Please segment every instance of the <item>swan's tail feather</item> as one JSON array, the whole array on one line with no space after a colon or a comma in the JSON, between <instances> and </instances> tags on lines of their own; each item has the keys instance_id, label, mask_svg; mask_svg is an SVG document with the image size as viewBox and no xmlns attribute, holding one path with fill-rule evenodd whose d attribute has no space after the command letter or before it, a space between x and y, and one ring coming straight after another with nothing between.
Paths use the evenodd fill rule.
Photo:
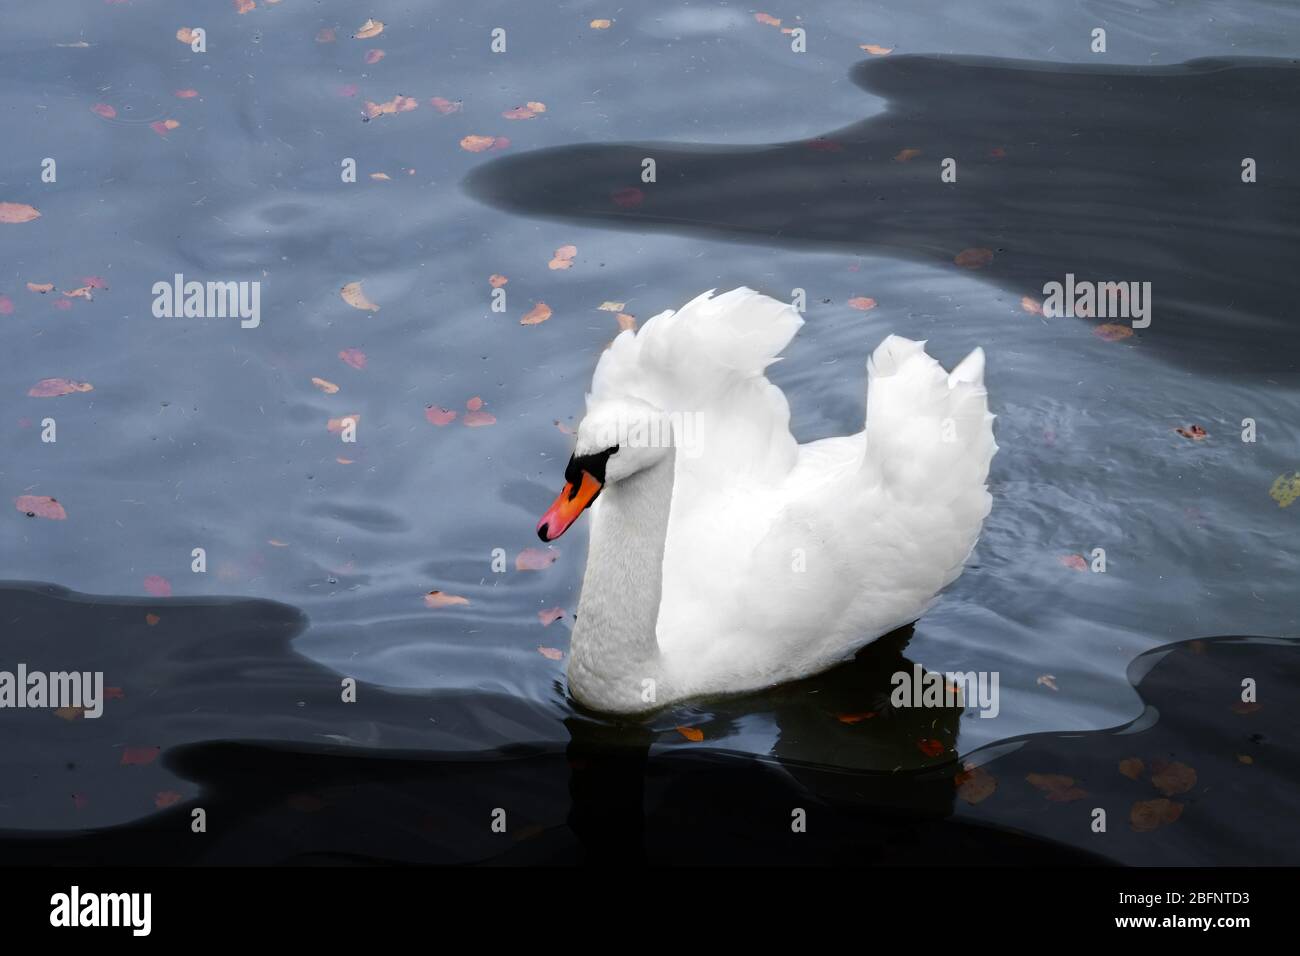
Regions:
<instances>
[{"instance_id":1,"label":"swan's tail feather","mask_svg":"<svg viewBox=\"0 0 1300 956\"><path fill-rule=\"evenodd\" d=\"M991 460L996 449L983 379L985 353L977 347L949 373L924 350L924 344L890 334L869 358L865 466L869 478L878 482L900 504L916 503L948 508L977 523L988 513L990 501L985 485Z\"/></svg>"}]
</instances>

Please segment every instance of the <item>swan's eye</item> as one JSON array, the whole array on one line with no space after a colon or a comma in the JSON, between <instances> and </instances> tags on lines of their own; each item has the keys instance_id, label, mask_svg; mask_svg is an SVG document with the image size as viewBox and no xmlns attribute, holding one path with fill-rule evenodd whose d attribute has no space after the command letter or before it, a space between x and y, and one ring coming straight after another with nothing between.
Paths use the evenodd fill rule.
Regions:
<instances>
[{"instance_id":1,"label":"swan's eye","mask_svg":"<svg viewBox=\"0 0 1300 956\"><path fill-rule=\"evenodd\" d=\"M606 467L609 457L618 451L620 446L617 445L599 452L581 456L572 456L565 470L565 480L576 489L581 486L581 476L584 471L601 483L605 482Z\"/></svg>"}]
</instances>

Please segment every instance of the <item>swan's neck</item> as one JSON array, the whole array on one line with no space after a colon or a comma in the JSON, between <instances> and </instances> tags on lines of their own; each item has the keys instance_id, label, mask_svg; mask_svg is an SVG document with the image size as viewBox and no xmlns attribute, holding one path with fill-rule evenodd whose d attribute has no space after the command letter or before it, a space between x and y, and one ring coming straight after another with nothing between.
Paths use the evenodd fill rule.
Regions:
<instances>
[{"instance_id":1,"label":"swan's neck","mask_svg":"<svg viewBox=\"0 0 1300 956\"><path fill-rule=\"evenodd\" d=\"M656 699L666 697L656 632L661 596L663 562L673 488L674 456L672 450L654 466L606 487L594 509L588 557L571 645L571 655L568 669L570 690L582 704L605 711L630 712L654 709Z\"/></svg>"}]
</instances>

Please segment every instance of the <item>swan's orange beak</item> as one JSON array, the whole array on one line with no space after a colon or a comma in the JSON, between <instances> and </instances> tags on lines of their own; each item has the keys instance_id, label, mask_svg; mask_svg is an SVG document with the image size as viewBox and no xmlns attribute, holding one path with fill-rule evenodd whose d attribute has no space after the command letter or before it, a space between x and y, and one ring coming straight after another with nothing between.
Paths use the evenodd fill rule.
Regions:
<instances>
[{"instance_id":1,"label":"swan's orange beak","mask_svg":"<svg viewBox=\"0 0 1300 956\"><path fill-rule=\"evenodd\" d=\"M552 505L539 521L537 528L539 539L548 542L557 539L568 529L582 512L591 505L601 491L603 483L583 469L578 483L567 482L563 490Z\"/></svg>"}]
</instances>

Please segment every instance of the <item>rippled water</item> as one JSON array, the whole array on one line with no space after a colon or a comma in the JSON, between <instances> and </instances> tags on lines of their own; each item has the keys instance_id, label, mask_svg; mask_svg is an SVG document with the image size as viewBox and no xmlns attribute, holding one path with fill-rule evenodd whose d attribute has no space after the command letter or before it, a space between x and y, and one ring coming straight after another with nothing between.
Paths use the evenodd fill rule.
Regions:
<instances>
[{"instance_id":1,"label":"rippled water","mask_svg":"<svg viewBox=\"0 0 1300 956\"><path fill-rule=\"evenodd\" d=\"M739 700L694 702L614 735L625 744L776 757L784 763L881 772L929 766L913 727L843 724L835 714L871 709L900 653L932 670L1000 671L1000 716L951 715L944 734L961 755L1021 735L1120 727L1144 713L1126 671L1137 655L1176 641L1222 635L1296 636L1296 512L1269 493L1297 468L1296 189L1283 172L1293 159L1300 16L1290 4L1002 4L934 9L829 2L807 12L808 53L740 7L679 5L643 13L570 3L549 11L401 3L368 11L387 25L374 40L351 39L365 18L348 2L173 6L88 2L6 9L0 96L5 133L0 200L38 207L37 221L0 225L4 452L0 478L7 494L57 497L65 522L7 512L0 576L132 600L30 604L29 589L4 590L0 666L99 667L124 694L98 723L24 714L23 744L6 748L0 829L65 828L123 822L151 813L156 791L194 795L196 774L119 767L121 748L249 738L472 755L523 744L562 749L596 719L576 714L563 689L563 652L584 564L585 525L558 541L558 560L540 572L514 570L560 480L592 366L618 328L606 300L643 320L708 288L747 284L781 297L808 290L807 324L771 376L790 398L795 436L805 441L860 428L866 354L890 331L921 339L947 365L983 344L1000 451L992 468L993 511L971 565L900 649L806 683ZM1046 319L1024 311L1020 298L1069 270L1085 278L1153 281L1153 326L1121 342L1104 341L1085 319ZM261 324L153 317L151 287L179 272L188 279L261 282ZM634 184L646 148L659 158L661 179L637 206L611 201L611 192ZM26 390L52 376L93 383L93 391L35 399ZM362 105L403 95L419 106L365 121ZM1062 560L1102 547L1106 574L1077 572ZM933 167L946 154L961 157L959 185L940 187ZM194 53L173 35L183 26L206 26L209 52ZM350 308L338 290L358 280L379 311ZM359 441L344 445L326 422L359 414ZM457 145L464 136L507 137L510 145L475 154ZM335 705L341 675L365 682L358 705ZM952 265L967 246L995 253L984 270ZM491 275L508 276L506 313L491 312ZM495 423L466 428L466 403L477 396ZM468 604L426 608L431 588L467 598ZM1240 157L1258 159L1259 183L1239 183ZM556 248L577 246L570 269L547 268ZM531 120L501 115L531 100L547 107ZM1087 51L1092 27L1108 29L1105 57ZM149 576L167 578L173 598L147 597ZM554 315L538 326L518 322L539 301ZM459 413L441 428L425 415L430 405ZM488 50L495 26L507 29L507 53ZM94 278L93 300L59 295ZM44 158L58 161L57 183L39 181ZM207 549L207 573L190 572L195 547ZM340 182L343 159L356 159L358 182ZM45 417L57 420L57 443L40 441ZM1258 441L1240 441L1243 418L1256 420ZM1174 432L1194 423L1209 433L1197 442ZM858 295L879 303L865 314L845 304ZM544 627L537 614L558 606L566 617ZM365 352L364 369L339 359L349 349ZM267 661L266 634L288 643ZM218 604L218 595L279 602Z\"/></svg>"}]
</instances>

